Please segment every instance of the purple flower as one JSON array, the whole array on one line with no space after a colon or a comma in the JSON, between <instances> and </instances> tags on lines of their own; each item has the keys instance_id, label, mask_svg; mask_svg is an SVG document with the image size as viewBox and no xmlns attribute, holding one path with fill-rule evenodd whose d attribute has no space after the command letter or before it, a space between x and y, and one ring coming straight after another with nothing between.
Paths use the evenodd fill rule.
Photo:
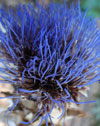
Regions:
<instances>
[{"instance_id":1,"label":"purple flower","mask_svg":"<svg viewBox=\"0 0 100 126\"><path fill-rule=\"evenodd\" d=\"M29 122L22 121L23 124L28 124L35 121L42 114L41 121L39 126L41 126L43 120L47 121L46 122L46 126L48 126L48 118L54 126L52 119L51 113L56 106L60 109L62 109L62 113L59 118L63 117L66 110L66 105L70 102L78 104L88 103L92 103L95 101L86 102L78 101L78 96L80 95L80 91L84 89L88 85L92 84L96 82L100 79L100 67L99 69L100 61L100 31L95 20L86 17L86 13L81 12L79 4L73 8L73 4L69 10L65 4L57 4L51 3L47 8L37 5L36 8L31 5L18 5L14 11L11 7L7 13L3 7L0 11L0 21L5 32L0 31L0 61L4 67L0 66L0 76L2 79L0 82L12 84L14 87L14 95L5 97L6 98L14 98L14 105L10 109L10 114L19 103L21 99L25 98L29 100L33 101L39 105L41 104L33 120Z\"/></svg>"}]
</instances>

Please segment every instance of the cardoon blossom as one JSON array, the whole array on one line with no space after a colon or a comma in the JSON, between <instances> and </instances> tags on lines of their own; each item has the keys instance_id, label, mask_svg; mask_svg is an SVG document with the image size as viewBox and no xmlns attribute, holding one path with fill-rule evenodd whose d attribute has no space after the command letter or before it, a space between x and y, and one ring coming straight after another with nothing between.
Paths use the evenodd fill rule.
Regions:
<instances>
[{"instance_id":1,"label":"cardoon blossom","mask_svg":"<svg viewBox=\"0 0 100 126\"><path fill-rule=\"evenodd\" d=\"M38 5L35 9L32 5L18 5L14 11L11 7L7 13L3 7L0 11L0 22L4 30L0 30L0 61L3 66L4 67L0 67L0 76L1 78L0 82L6 84L10 84L14 86L14 94L4 98L10 98L14 99L12 107L8 109L8 118L15 107L19 104L21 99L27 99L37 103L38 109L32 121L28 122L21 121L22 124L29 124L33 122L41 116L41 120L38 126L41 126L43 121L46 120L46 126L48 126L48 122L49 120L53 126L54 122L51 120L56 117L51 116L52 112L55 108L62 110L61 115L58 115L58 119L62 118L66 113L66 107L68 103L74 103L76 104L91 103L95 101L89 101L85 102L80 99L79 102L78 98L86 94L80 92L85 89L85 86L92 84L96 82L100 79L100 67L99 69L100 61L99 62L100 54L100 31L96 23L96 21L86 17L86 13L82 13L79 4L73 8L73 3L69 10L65 3L61 5L52 3L46 8Z\"/></svg>"}]
</instances>

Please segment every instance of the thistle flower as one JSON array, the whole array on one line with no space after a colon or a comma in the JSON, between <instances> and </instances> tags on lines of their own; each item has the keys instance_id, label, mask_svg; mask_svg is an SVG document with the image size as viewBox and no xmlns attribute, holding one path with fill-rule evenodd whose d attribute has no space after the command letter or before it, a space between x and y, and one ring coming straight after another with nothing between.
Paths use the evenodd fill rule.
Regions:
<instances>
[{"instance_id":1,"label":"thistle flower","mask_svg":"<svg viewBox=\"0 0 100 126\"><path fill-rule=\"evenodd\" d=\"M81 91L85 89L85 86L92 84L96 82L100 79L100 67L99 69L100 61L99 62L100 54L100 31L96 23L96 21L86 17L86 13L82 13L78 3L75 7L71 6L69 10L65 4L60 5L52 3L46 8L38 5L35 9L32 5L18 5L14 11L11 7L7 13L3 7L0 11L0 21L5 31L0 30L0 61L4 67L0 67L0 76L1 78L0 82L5 84L9 84L13 85L14 89L14 95L8 96L4 98L12 98L14 103L12 107L7 111L10 111L8 118L13 110L19 104L21 99L27 99L36 103L38 107L36 114L33 120L29 122L20 122L23 124L28 124L33 122L41 116L41 120L38 126L41 126L44 119L46 122L46 126L48 126L48 121L50 121L52 125L54 125L53 121L52 121L54 117L50 116L55 108L62 110L61 116L59 115L58 119L63 118L66 112L66 107L68 103L74 103L76 104L91 103L95 101L84 102L78 99L80 97L84 95Z\"/></svg>"}]
</instances>

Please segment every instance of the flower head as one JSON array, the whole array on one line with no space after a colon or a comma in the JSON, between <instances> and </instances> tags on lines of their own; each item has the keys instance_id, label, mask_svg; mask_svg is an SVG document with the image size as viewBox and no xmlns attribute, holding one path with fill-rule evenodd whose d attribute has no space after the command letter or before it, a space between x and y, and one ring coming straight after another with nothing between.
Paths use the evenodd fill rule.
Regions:
<instances>
[{"instance_id":1,"label":"flower head","mask_svg":"<svg viewBox=\"0 0 100 126\"><path fill-rule=\"evenodd\" d=\"M46 126L48 126L48 119L53 125L51 113L55 107L63 110L59 118L63 117L66 112L66 104L71 102L76 104L87 103L91 102L84 102L78 101L78 97L84 95L80 93L86 86L98 81L100 78L100 67L99 69L100 61L99 62L100 54L100 31L97 26L96 21L86 17L86 13L82 13L79 4L75 7L71 6L69 10L65 4L60 5L51 3L48 7L42 8L44 7L38 5L35 9L32 5L18 5L15 10L10 8L8 13L3 9L0 10L0 20L5 32L0 31L0 61L4 67L0 67L0 77L2 78L1 82L8 83L14 85L14 96L9 96L6 98L15 98L13 106L11 112L15 107L20 101L20 100L25 98L33 101L37 103L38 109L36 115L32 121L28 122L21 122L24 124L28 124L37 119L42 114L41 121L39 125L40 126L43 120L46 120Z\"/></svg>"}]
</instances>

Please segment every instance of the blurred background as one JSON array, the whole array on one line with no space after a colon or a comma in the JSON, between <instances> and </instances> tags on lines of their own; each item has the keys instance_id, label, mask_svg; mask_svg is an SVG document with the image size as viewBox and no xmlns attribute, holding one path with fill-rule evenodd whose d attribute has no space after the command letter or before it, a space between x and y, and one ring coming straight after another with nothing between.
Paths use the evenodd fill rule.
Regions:
<instances>
[{"instance_id":1,"label":"blurred background","mask_svg":"<svg viewBox=\"0 0 100 126\"><path fill-rule=\"evenodd\" d=\"M90 15L96 17L100 17L100 0L80 0L81 7L84 12L88 7L88 15ZM43 1L46 3L44 4L47 4L52 1L55 2L56 2L60 3L64 1L64 0L5 0L0 0L0 4L6 6L11 5L15 5L21 2L22 3L30 3L30 2L35 4L36 2L37 1L38 1L42 4ZM67 3L70 7L70 5L73 1L75 5L77 2L77 0L65 0Z\"/></svg>"},{"instance_id":2,"label":"blurred background","mask_svg":"<svg viewBox=\"0 0 100 126\"><path fill-rule=\"evenodd\" d=\"M93 85L92 86L91 84L89 93L88 97L89 96L86 100L88 101L89 100L95 100L97 101L96 104L93 104L81 105L81 108L88 116L85 118L74 117L72 120L68 120L68 126L100 126L100 87L98 83ZM91 16L95 18L97 18L98 26L100 25L99 21L100 15L100 0L80 0L80 2L81 8L83 12L88 8L88 11L87 16ZM2 6L2 5L6 7L6 8L10 5L14 6L19 3L28 4L26 3L31 3L35 5L37 1L37 0L0 0L0 6ZM64 1L62 0L44 0L45 5L50 4L48 3L52 1L54 2L61 3ZM77 2L77 0L65 0L67 3L69 7L73 1L74 2L74 6ZM0 90L4 90L2 89L7 87L1 86L0 86ZM42 3L43 5L43 1L42 0L38 0L41 5ZM0 123L0 125L4 126L3 123ZM0 100L0 108L2 103ZM9 91L9 88L8 89Z\"/></svg>"}]
</instances>

